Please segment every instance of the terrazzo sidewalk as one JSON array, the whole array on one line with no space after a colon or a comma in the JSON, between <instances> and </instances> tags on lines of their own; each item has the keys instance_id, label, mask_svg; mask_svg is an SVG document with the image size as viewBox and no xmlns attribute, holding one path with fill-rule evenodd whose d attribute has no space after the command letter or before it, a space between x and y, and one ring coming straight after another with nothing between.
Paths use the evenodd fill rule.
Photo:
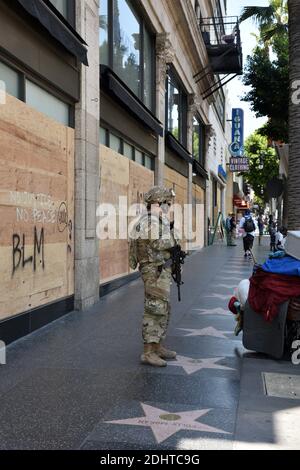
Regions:
<instances>
[{"instance_id":1,"label":"terrazzo sidewalk","mask_svg":"<svg viewBox=\"0 0 300 470\"><path fill-rule=\"evenodd\" d=\"M266 397L260 378L262 371L278 372L293 367L293 375L300 370L289 364L276 362L245 351L240 337L233 336L235 324L233 315L227 311L228 300L239 280L251 276L252 261L244 260L240 244L236 247L216 246L207 248L188 257L184 270L184 285L182 289L182 302L178 304L176 287L172 293L172 314L167 345L178 352L177 360L169 363L167 368L152 368L138 363L142 348L141 329L143 305L143 287L141 281L137 280L102 298L96 306L84 313L74 312L10 346L7 352L7 365L0 367L0 449L171 450L231 449L261 446L286 446L286 439L281 437L288 418L283 414L275 426L272 420L274 406L291 414L300 402L295 399ZM256 255L262 259L267 250L266 246L256 249ZM272 421L264 427L265 419ZM281 430L277 436L277 424Z\"/></svg>"}]
</instances>

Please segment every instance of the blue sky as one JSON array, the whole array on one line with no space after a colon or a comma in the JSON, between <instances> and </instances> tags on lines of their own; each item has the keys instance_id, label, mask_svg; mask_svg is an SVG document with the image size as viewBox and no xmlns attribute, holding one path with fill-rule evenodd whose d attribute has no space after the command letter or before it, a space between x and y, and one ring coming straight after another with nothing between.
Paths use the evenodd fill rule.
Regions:
<instances>
[{"instance_id":1,"label":"blue sky","mask_svg":"<svg viewBox=\"0 0 300 470\"><path fill-rule=\"evenodd\" d=\"M237 77L228 84L229 96L232 107L239 107L244 109L245 119L245 137L249 136L254 130L262 126L266 122L266 118L256 118L254 113L250 110L250 106L246 102L240 101L240 97L244 95L249 88L244 86L240 78ZM241 24L241 33L244 61L245 65L247 55L250 55L255 46L256 42L255 38L251 35L258 32L255 24L251 19ZM268 6L269 4L268 0L227 0L227 16L239 16L244 6Z\"/></svg>"}]
</instances>

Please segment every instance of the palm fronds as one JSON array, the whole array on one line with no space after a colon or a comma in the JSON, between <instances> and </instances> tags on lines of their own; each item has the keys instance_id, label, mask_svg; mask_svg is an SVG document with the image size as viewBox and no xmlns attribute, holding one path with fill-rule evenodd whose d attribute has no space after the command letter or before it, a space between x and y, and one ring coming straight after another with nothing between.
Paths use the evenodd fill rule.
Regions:
<instances>
[{"instance_id":1,"label":"palm fronds","mask_svg":"<svg viewBox=\"0 0 300 470\"><path fill-rule=\"evenodd\" d=\"M266 42L270 41L273 37L277 35L279 36L286 33L288 30L288 25L284 24L276 24L266 29L261 31L261 37L264 42Z\"/></svg>"},{"instance_id":2,"label":"palm fronds","mask_svg":"<svg viewBox=\"0 0 300 470\"><path fill-rule=\"evenodd\" d=\"M267 7L249 6L247 6L244 8L240 17L240 22L242 22L250 18L253 18L255 22L262 24L266 24L271 23L275 16L275 8L271 5Z\"/></svg>"}]
</instances>

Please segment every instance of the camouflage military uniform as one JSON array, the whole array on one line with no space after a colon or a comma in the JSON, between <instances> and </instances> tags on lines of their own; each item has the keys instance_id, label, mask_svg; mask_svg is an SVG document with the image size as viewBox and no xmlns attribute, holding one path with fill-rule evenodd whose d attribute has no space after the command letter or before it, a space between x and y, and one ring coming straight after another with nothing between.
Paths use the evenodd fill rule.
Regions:
<instances>
[{"instance_id":1,"label":"camouflage military uniform","mask_svg":"<svg viewBox=\"0 0 300 470\"><path fill-rule=\"evenodd\" d=\"M151 239L151 234L149 230L149 239L138 238L136 241L136 254L145 289L144 319L143 324L143 338L145 343L159 343L165 336L169 320L170 308L170 288L172 280L170 267L164 267L164 265L170 258L170 250L176 243L172 232L169 239ZM148 228L142 226L148 226L148 221L151 221L151 227L156 226L162 233L163 229L163 222L155 216L150 217L146 214L140 221L141 228L143 233L147 232Z\"/></svg>"},{"instance_id":2,"label":"camouflage military uniform","mask_svg":"<svg viewBox=\"0 0 300 470\"><path fill-rule=\"evenodd\" d=\"M169 321L170 313L170 290L172 281L170 260L171 256L170 250L177 244L174 235L173 230L170 230L170 222L148 212L141 216L135 227L135 240L132 240L130 246L130 264L133 269L138 265L144 284L145 295L144 306L143 331L143 338L144 344L159 344L165 338ZM155 191L162 193L162 200L158 199L159 203L172 200L172 193L168 190L164 188L153 188L145 198L146 203L156 201L158 196ZM168 233L168 237L163 235Z\"/></svg>"}]
</instances>

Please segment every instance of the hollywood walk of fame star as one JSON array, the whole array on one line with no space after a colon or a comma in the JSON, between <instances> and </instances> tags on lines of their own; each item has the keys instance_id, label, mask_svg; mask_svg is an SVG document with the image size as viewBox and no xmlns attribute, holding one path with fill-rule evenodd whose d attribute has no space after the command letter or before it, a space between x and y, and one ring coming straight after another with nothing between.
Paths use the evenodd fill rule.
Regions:
<instances>
[{"instance_id":1,"label":"hollywood walk of fame star","mask_svg":"<svg viewBox=\"0 0 300 470\"><path fill-rule=\"evenodd\" d=\"M193 373L203 369L208 369L229 370L237 370L232 368L215 363L219 361L225 359L225 357L210 358L196 359L188 357L177 355L176 361L171 361L167 364L173 366L178 366L183 368L188 375L193 374Z\"/></svg>"},{"instance_id":2,"label":"hollywood walk of fame star","mask_svg":"<svg viewBox=\"0 0 300 470\"><path fill-rule=\"evenodd\" d=\"M226 280L233 280L239 282L241 281L241 277L239 276L240 277L234 276L226 276ZM224 280L224 276L218 276L216 279L219 281L220 280ZM219 279L217 278L221 277L221 279Z\"/></svg>"},{"instance_id":3,"label":"hollywood walk of fame star","mask_svg":"<svg viewBox=\"0 0 300 470\"><path fill-rule=\"evenodd\" d=\"M242 264L238 264L237 263L233 264L225 264L223 265L223 269L228 269L245 270L249 270L249 266L250 267L247 263L247 265L240 263Z\"/></svg>"},{"instance_id":4,"label":"hollywood walk of fame star","mask_svg":"<svg viewBox=\"0 0 300 470\"><path fill-rule=\"evenodd\" d=\"M197 421L196 420L209 413L210 409L206 409L173 413L141 403L145 416L120 420L106 421L106 423L111 424L139 426L150 427L158 444L164 441L179 431L184 430L210 433L231 434L223 430L218 429Z\"/></svg>"},{"instance_id":5,"label":"hollywood walk of fame star","mask_svg":"<svg viewBox=\"0 0 300 470\"><path fill-rule=\"evenodd\" d=\"M199 329L195 329L179 328L177 329L189 332L184 336L209 336L221 338L228 339L225 335L225 333L228 334L232 334L232 332L230 331L224 331L218 330L213 327L205 327L207 328Z\"/></svg>"},{"instance_id":6,"label":"hollywood walk of fame star","mask_svg":"<svg viewBox=\"0 0 300 470\"><path fill-rule=\"evenodd\" d=\"M227 294L223 294L213 293L209 295L205 295L204 298L217 298L223 300L229 300L229 295Z\"/></svg>"},{"instance_id":7,"label":"hollywood walk of fame star","mask_svg":"<svg viewBox=\"0 0 300 470\"><path fill-rule=\"evenodd\" d=\"M236 285L235 285L219 284L215 286L215 287L219 288L218 287L222 288L233 289L237 287Z\"/></svg>"},{"instance_id":8,"label":"hollywood walk of fame star","mask_svg":"<svg viewBox=\"0 0 300 470\"><path fill-rule=\"evenodd\" d=\"M238 259L232 258L228 260L227 260L226 264L244 264L244 259Z\"/></svg>"},{"instance_id":9,"label":"hollywood walk of fame star","mask_svg":"<svg viewBox=\"0 0 300 470\"><path fill-rule=\"evenodd\" d=\"M218 307L219 308L207 309L193 309L193 310L198 312L198 315L220 315L231 316L231 315L228 310Z\"/></svg>"},{"instance_id":10,"label":"hollywood walk of fame star","mask_svg":"<svg viewBox=\"0 0 300 470\"><path fill-rule=\"evenodd\" d=\"M240 260L231 259L226 262L226 265L232 265L245 266L245 264L244 259Z\"/></svg>"},{"instance_id":11,"label":"hollywood walk of fame star","mask_svg":"<svg viewBox=\"0 0 300 470\"><path fill-rule=\"evenodd\" d=\"M228 269L220 271L220 275L226 276L228 273L228 275L235 274L244 275L248 275L249 271L248 269L246 270L239 270L235 269L229 270Z\"/></svg>"}]
</instances>

